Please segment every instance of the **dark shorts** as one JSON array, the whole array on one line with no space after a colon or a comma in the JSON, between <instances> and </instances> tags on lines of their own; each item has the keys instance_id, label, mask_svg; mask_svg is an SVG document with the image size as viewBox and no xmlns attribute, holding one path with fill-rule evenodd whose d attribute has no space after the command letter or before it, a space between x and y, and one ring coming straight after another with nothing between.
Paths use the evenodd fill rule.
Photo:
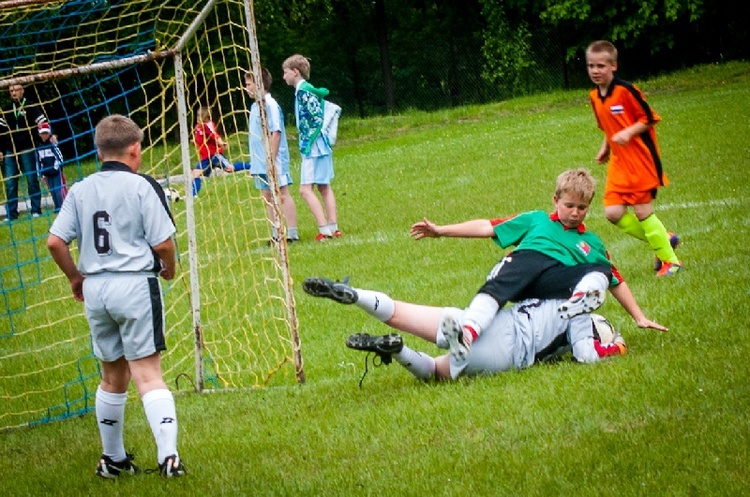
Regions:
<instances>
[{"instance_id":1,"label":"dark shorts","mask_svg":"<svg viewBox=\"0 0 750 497\"><path fill-rule=\"evenodd\" d=\"M554 259L539 252L528 250L522 250L509 253L491 271L484 285L480 288L479 293L485 293L493 297L502 308L507 302L517 302L528 298L547 299L568 299L576 285L585 274L596 271L601 272L611 279L612 273L611 267L599 264L580 264L573 266L566 266Z\"/></svg>"}]
</instances>

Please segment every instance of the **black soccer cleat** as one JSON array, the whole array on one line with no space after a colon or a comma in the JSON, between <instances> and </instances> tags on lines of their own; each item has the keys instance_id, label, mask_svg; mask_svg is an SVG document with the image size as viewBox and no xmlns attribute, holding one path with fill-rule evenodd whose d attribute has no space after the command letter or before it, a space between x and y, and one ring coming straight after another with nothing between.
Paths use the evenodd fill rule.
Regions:
<instances>
[{"instance_id":1,"label":"black soccer cleat","mask_svg":"<svg viewBox=\"0 0 750 497\"><path fill-rule=\"evenodd\" d=\"M375 336L364 333L358 333L348 337L346 341L346 346L352 349L376 353L384 364L389 364L393 361L391 355L399 352L403 349L403 340L401 336L397 334L392 334Z\"/></svg>"},{"instance_id":2,"label":"black soccer cleat","mask_svg":"<svg viewBox=\"0 0 750 497\"><path fill-rule=\"evenodd\" d=\"M323 278L314 277L308 278L304 281L302 286L304 291L312 296L328 298L336 302L343 304L352 304L357 302L358 298L357 292L347 284L349 279L347 276L341 283Z\"/></svg>"},{"instance_id":3,"label":"black soccer cleat","mask_svg":"<svg viewBox=\"0 0 750 497\"><path fill-rule=\"evenodd\" d=\"M159 472L162 477L168 478L184 476L186 472L185 468L179 457L176 455L171 455L165 458L164 462L159 465Z\"/></svg>"},{"instance_id":4,"label":"black soccer cleat","mask_svg":"<svg viewBox=\"0 0 750 497\"><path fill-rule=\"evenodd\" d=\"M141 469L132 462L135 458L133 454L128 453L125 460L116 462L106 455L102 455L97 466L95 474L103 478L110 479L117 479L122 473L131 474L136 474L141 472Z\"/></svg>"}]
</instances>

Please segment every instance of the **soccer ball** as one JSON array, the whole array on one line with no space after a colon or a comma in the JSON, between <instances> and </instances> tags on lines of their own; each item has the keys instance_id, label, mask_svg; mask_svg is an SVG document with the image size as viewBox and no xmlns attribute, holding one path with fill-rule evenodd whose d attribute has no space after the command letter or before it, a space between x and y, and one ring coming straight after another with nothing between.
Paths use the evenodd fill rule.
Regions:
<instances>
[{"instance_id":1,"label":"soccer ball","mask_svg":"<svg viewBox=\"0 0 750 497\"><path fill-rule=\"evenodd\" d=\"M604 317L600 315L591 313L590 316L595 333L599 337L600 343L604 345L613 343L616 336L616 331L610 322Z\"/></svg>"},{"instance_id":2,"label":"soccer ball","mask_svg":"<svg viewBox=\"0 0 750 497\"><path fill-rule=\"evenodd\" d=\"M165 194L166 198L172 202L178 202L181 200L181 196L179 192L175 189L170 187L165 189Z\"/></svg>"}]
</instances>

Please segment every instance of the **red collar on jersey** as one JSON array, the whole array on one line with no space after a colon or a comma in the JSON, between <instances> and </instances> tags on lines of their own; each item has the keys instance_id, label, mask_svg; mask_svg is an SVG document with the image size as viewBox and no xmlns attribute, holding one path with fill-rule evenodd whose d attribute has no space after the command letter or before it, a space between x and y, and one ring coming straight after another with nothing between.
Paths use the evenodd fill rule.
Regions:
<instances>
[{"instance_id":1,"label":"red collar on jersey","mask_svg":"<svg viewBox=\"0 0 750 497\"><path fill-rule=\"evenodd\" d=\"M554 212L550 214L550 220L561 223L566 231L572 228L570 228L564 225L560 219L558 213ZM580 223L576 228L579 233L583 234L586 230L584 223Z\"/></svg>"}]
</instances>

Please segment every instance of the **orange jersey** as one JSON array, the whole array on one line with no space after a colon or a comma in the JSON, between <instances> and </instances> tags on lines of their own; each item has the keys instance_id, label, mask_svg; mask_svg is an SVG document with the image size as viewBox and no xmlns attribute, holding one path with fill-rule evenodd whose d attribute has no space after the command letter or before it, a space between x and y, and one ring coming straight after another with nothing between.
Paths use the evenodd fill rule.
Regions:
<instances>
[{"instance_id":1,"label":"orange jersey","mask_svg":"<svg viewBox=\"0 0 750 497\"><path fill-rule=\"evenodd\" d=\"M638 122L654 125L660 121L659 115L651 109L640 90L630 83L614 78L606 95L602 98L597 87L590 92L591 104L600 129L604 131L610 147L610 155L605 188L605 192L643 192L653 190L668 184L668 179L663 171L654 126L650 127L647 131L634 137L624 147L611 142L612 135Z\"/></svg>"}]
</instances>

